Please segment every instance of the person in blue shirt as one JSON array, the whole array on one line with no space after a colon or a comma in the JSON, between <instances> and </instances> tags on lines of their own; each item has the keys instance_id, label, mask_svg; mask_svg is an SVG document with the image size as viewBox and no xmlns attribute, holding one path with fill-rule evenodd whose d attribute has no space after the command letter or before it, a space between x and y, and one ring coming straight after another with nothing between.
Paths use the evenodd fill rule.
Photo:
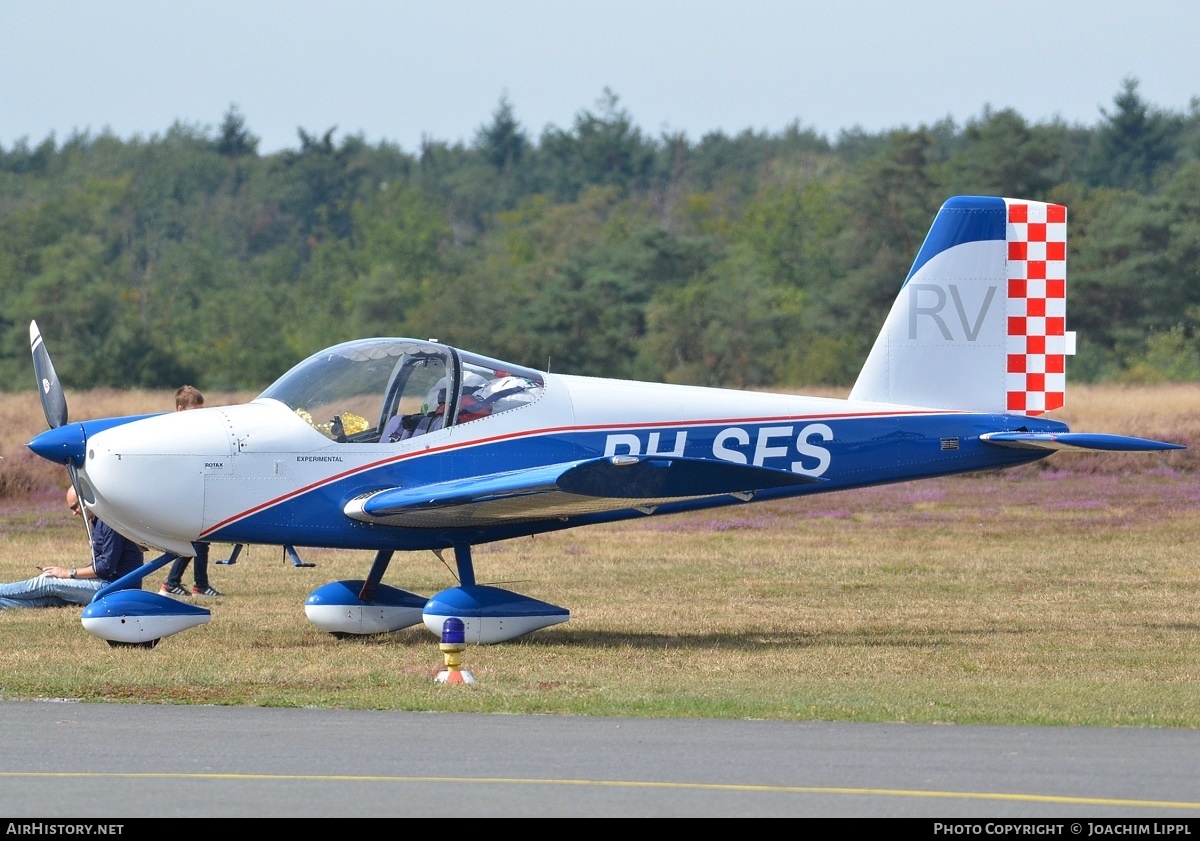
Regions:
<instances>
[{"instance_id":1,"label":"person in blue shirt","mask_svg":"<svg viewBox=\"0 0 1200 841\"><path fill-rule=\"evenodd\" d=\"M144 553L140 546L114 530L81 505L75 490L71 487L66 494L67 505L74 515L87 517L91 525L92 543L94 562L85 567L67 568L57 566L43 567L40 575L26 580L0 585L0 609L51 607L89 604L97 591L140 567L144 561Z\"/></svg>"}]
</instances>

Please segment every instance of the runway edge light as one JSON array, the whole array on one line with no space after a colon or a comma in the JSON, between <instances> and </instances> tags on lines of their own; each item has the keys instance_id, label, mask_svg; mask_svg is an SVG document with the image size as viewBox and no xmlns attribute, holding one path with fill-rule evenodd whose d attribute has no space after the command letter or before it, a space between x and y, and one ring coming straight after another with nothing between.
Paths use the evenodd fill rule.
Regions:
<instances>
[{"instance_id":1,"label":"runway edge light","mask_svg":"<svg viewBox=\"0 0 1200 841\"><path fill-rule=\"evenodd\" d=\"M435 679L436 683L473 684L477 681L469 671L461 668L462 659L461 655L465 648L465 627L463 621L455 617L448 617L443 624L441 642L439 646L443 653L444 667L437 675Z\"/></svg>"}]
</instances>

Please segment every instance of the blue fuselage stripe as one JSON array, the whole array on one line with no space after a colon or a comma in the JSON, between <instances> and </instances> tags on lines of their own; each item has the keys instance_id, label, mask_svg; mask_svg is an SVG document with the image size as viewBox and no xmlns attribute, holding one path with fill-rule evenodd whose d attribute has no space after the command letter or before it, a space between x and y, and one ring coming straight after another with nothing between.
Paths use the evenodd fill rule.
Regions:
<instances>
[{"instance_id":1,"label":"blue fuselage stripe","mask_svg":"<svg viewBox=\"0 0 1200 841\"><path fill-rule=\"evenodd\" d=\"M403 488L603 456L661 454L728 461L790 471L821 478L818 483L760 492L756 499L778 498L1017 465L1045 457L1049 451L999 447L979 440L980 434L1020 427L1037 432L1066 432L1066 425L1045 419L960 413L784 418L678 424L570 428L530 431L505 437L449 443L444 447L378 459L228 519L203 535L204 539L223 542L408 549L439 548L465 542L477 543L636 516L630 509L568 518L541 524L513 524L466 530L397 528L329 517L330 511L340 511L354 496L389 488ZM731 497L664 504L657 511L665 513L729 504Z\"/></svg>"}]
</instances>

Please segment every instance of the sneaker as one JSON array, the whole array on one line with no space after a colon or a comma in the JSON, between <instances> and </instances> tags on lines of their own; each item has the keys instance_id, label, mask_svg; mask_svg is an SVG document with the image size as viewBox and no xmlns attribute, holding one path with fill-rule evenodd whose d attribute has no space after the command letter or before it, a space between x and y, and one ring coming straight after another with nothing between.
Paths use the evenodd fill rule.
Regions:
<instances>
[{"instance_id":1,"label":"sneaker","mask_svg":"<svg viewBox=\"0 0 1200 841\"><path fill-rule=\"evenodd\" d=\"M192 595L201 596L221 596L221 593L211 586L206 586L202 588L198 586L194 586L192 590Z\"/></svg>"},{"instance_id":2,"label":"sneaker","mask_svg":"<svg viewBox=\"0 0 1200 841\"><path fill-rule=\"evenodd\" d=\"M186 588L180 585L167 582L163 584L160 590L160 594L178 596L188 596L192 595Z\"/></svg>"}]
</instances>

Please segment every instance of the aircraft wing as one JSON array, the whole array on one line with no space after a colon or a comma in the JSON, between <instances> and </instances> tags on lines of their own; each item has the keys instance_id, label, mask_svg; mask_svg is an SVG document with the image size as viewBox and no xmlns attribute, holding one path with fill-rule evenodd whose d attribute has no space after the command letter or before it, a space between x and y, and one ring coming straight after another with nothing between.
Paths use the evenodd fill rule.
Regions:
<instances>
[{"instance_id":1,"label":"aircraft wing","mask_svg":"<svg viewBox=\"0 0 1200 841\"><path fill-rule=\"evenodd\" d=\"M1000 446L1049 450L1089 450L1135 452L1184 449L1182 445L1128 436L1100 433L1040 433L1016 431L985 433L980 436L981 440Z\"/></svg>"},{"instance_id":2,"label":"aircraft wing","mask_svg":"<svg viewBox=\"0 0 1200 841\"><path fill-rule=\"evenodd\" d=\"M475 527L558 518L620 509L639 508L649 513L661 503L721 495L733 495L749 499L755 492L769 488L787 487L824 481L814 477L774 469L716 461L656 455L595 458L411 487L386 488L359 496L345 505L345 515L363 522L414 528L444 528Z\"/></svg>"}]
</instances>

